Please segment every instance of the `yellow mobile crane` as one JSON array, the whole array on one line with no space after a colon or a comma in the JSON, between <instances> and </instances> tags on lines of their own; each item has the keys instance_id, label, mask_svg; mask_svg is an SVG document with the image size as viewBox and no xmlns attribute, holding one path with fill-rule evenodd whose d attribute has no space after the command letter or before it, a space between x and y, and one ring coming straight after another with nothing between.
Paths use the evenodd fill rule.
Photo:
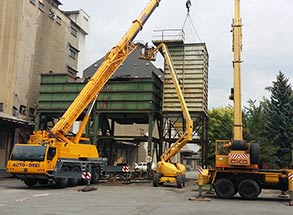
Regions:
<instances>
[{"instance_id":1,"label":"yellow mobile crane","mask_svg":"<svg viewBox=\"0 0 293 215\"><path fill-rule=\"evenodd\" d=\"M199 169L198 184L200 186L206 183L210 183L214 188L217 196L224 199L231 198L239 192L240 196L244 199L256 199L263 189L273 189L285 191L290 191L290 204L293 205L293 170L291 169L274 170L268 169L260 169L258 165L259 159L259 147L258 143L247 143L243 140L242 129L243 131L242 122L241 95L241 67L242 29L242 24L240 16L240 0L235 0L235 15L232 26L233 38L233 45L234 59L233 63L234 71L234 88L232 88L230 97L234 102L233 136L232 140L216 140L216 151L215 168L203 171Z\"/></svg>"},{"instance_id":2,"label":"yellow mobile crane","mask_svg":"<svg viewBox=\"0 0 293 215\"><path fill-rule=\"evenodd\" d=\"M185 184L185 175L186 169L184 165L180 163L172 163L172 159L188 142L192 140L193 126L193 121L190 116L184 97L179 84L173 64L171 60L169 52L167 47L163 42L154 49L145 48L145 54L143 58L150 60L155 60L155 53L161 50L163 57L164 55L165 62L169 69L171 73L172 80L185 118L186 124L185 131L174 144L171 145L160 157L161 160L157 163L157 167L156 172L153 176L153 186L157 187L161 184L168 182L169 183L176 183L178 188L182 188Z\"/></svg>"},{"instance_id":3,"label":"yellow mobile crane","mask_svg":"<svg viewBox=\"0 0 293 215\"><path fill-rule=\"evenodd\" d=\"M132 42L145 23L159 4L161 0L150 0L148 4L139 16L132 24L126 33L120 41L105 57L104 61L79 94L63 115L52 129L48 131L44 130L40 131L35 131L30 137L27 144L16 144L14 147L7 165L7 172L23 180L27 186L33 186L38 183L43 184L48 183L49 180L54 180L58 186L63 187L76 185L81 176L81 172L86 170L92 172L92 183L97 183L103 163L99 158L99 154L95 145L85 144L81 144L80 141L85 139L81 137L88 121L90 112L96 99L103 87L127 57L136 47ZM82 125L76 136L69 137L68 134L74 122L88 106L91 102L92 104L88 109L88 111L83 120Z\"/></svg>"}]
</instances>

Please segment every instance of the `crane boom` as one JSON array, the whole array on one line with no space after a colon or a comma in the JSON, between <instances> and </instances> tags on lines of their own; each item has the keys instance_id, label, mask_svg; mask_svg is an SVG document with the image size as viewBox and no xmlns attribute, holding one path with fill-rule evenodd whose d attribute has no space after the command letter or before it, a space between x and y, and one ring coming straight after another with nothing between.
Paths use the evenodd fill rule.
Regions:
<instances>
[{"instance_id":1,"label":"crane boom","mask_svg":"<svg viewBox=\"0 0 293 215\"><path fill-rule=\"evenodd\" d=\"M159 6L160 0L151 0L136 20L132 24L126 33L117 45L105 56L105 60L79 94L63 115L52 129L51 131L56 137L61 139L65 141L69 141L65 136L72 126L74 122L89 104L95 99L96 95L100 93L102 89L107 82L116 71L123 62L135 48L135 46L132 41L141 29L155 9L155 8Z\"/></svg>"},{"instance_id":2,"label":"crane boom","mask_svg":"<svg viewBox=\"0 0 293 215\"><path fill-rule=\"evenodd\" d=\"M233 23L232 28L233 26L233 45L234 59L233 63L234 71L234 90L233 94L234 108L233 131L233 140L243 140L243 136L242 132L243 128L242 123L242 117L241 96L241 64L242 62L241 58L242 38L242 22L240 16L240 0L235 0L235 6Z\"/></svg>"},{"instance_id":3,"label":"crane boom","mask_svg":"<svg viewBox=\"0 0 293 215\"><path fill-rule=\"evenodd\" d=\"M178 81L174 67L170 57L170 55L166 45L162 43L162 50L165 61L170 70L172 79L173 82L176 90L177 95L179 99L182 110L186 121L186 125L185 132L176 142L161 155L161 160L164 161L170 161L180 150L187 143L192 140L193 125L193 121L190 116L184 97Z\"/></svg>"},{"instance_id":4,"label":"crane boom","mask_svg":"<svg viewBox=\"0 0 293 215\"><path fill-rule=\"evenodd\" d=\"M184 134L180 136L178 140L161 155L161 161L162 161L166 162L171 160L180 150L185 144L192 140L193 125L193 121L190 116L189 110L188 109L178 80L176 74L170 55L167 47L166 44L162 43L155 48L148 49L146 46L144 56L140 57L140 58L150 60L155 60L155 54L160 50L164 58L166 64L170 71L172 80L181 106L186 123L185 132Z\"/></svg>"},{"instance_id":5,"label":"crane boom","mask_svg":"<svg viewBox=\"0 0 293 215\"><path fill-rule=\"evenodd\" d=\"M144 55L141 59L155 60L155 54L160 50L164 58L166 64L170 71L172 80L177 94L186 123L184 134L179 137L177 141L170 146L165 152L163 152L160 158L161 160L157 163L157 167L156 172L153 176L153 186L157 187L160 184L167 182L176 182L178 188L182 188L185 184L185 175L186 169L184 165L180 163L172 163L171 160L188 142L192 140L193 128L193 120L192 120L188 109L178 80L176 74L169 52L167 47L164 43L160 43L156 48L151 48L145 47Z\"/></svg>"}]
</instances>

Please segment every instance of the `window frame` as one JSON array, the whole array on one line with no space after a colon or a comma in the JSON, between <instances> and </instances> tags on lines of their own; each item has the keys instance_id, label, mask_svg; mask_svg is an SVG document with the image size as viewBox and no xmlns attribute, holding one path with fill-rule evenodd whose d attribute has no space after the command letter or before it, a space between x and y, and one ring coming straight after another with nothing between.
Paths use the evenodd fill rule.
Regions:
<instances>
[{"instance_id":1,"label":"window frame","mask_svg":"<svg viewBox=\"0 0 293 215\"><path fill-rule=\"evenodd\" d=\"M35 4L36 0L29 0L31 4L35 5L37 4Z\"/></svg>"},{"instance_id":2,"label":"window frame","mask_svg":"<svg viewBox=\"0 0 293 215\"><path fill-rule=\"evenodd\" d=\"M60 16L56 15L56 19L55 19L57 24L61 25L61 22L62 20Z\"/></svg>"},{"instance_id":3,"label":"window frame","mask_svg":"<svg viewBox=\"0 0 293 215\"><path fill-rule=\"evenodd\" d=\"M40 11L44 12L44 3L40 1L38 1L38 7Z\"/></svg>"},{"instance_id":4,"label":"window frame","mask_svg":"<svg viewBox=\"0 0 293 215\"><path fill-rule=\"evenodd\" d=\"M72 35L76 38L77 38L78 32L78 30L72 26L71 27L70 32L71 30L71 35Z\"/></svg>"}]
</instances>

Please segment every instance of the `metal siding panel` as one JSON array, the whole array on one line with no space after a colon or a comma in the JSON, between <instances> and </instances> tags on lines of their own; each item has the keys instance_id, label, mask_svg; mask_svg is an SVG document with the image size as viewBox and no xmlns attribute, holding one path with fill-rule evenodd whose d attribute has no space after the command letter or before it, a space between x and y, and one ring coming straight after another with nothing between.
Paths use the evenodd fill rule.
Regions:
<instances>
[{"instance_id":1,"label":"metal siding panel","mask_svg":"<svg viewBox=\"0 0 293 215\"><path fill-rule=\"evenodd\" d=\"M186 44L179 46L168 46L169 51L181 86L188 107L190 112L203 112L207 113L208 79L208 54L206 50L205 44ZM165 66L165 78L163 88L164 95L163 96L163 112L182 112L181 107L170 75L170 71Z\"/></svg>"},{"instance_id":2,"label":"metal siding panel","mask_svg":"<svg viewBox=\"0 0 293 215\"><path fill-rule=\"evenodd\" d=\"M150 78L124 79L117 81L110 80L105 86L98 98L98 109L108 111L118 111L122 112L129 111L161 111L162 89L162 81L156 76L154 75ZM56 110L62 111L66 110L86 83L67 83L68 79L64 79L64 77L52 75L46 75L42 80L40 93L39 98L39 112L53 111Z\"/></svg>"}]
</instances>

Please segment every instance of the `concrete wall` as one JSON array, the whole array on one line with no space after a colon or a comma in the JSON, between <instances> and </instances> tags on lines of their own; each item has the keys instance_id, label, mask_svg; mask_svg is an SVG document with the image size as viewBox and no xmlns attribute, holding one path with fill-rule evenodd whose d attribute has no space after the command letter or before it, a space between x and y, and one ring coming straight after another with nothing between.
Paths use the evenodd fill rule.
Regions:
<instances>
[{"instance_id":1,"label":"concrete wall","mask_svg":"<svg viewBox=\"0 0 293 215\"><path fill-rule=\"evenodd\" d=\"M33 121L35 112L38 106L38 102L41 73L67 73L69 67L76 71L79 60L79 55L78 51L75 59L69 56L69 47L71 46L78 50L79 44L79 37L74 37L71 33L71 26L73 21L68 18L65 14L52 4L55 1L35 0L0 0L0 63L1 67L0 72L0 102L5 114L29 121ZM0 161L0 169L4 167L12 148L15 143L25 142L25 137L22 142L18 137L23 137L28 133L28 127L18 128L19 125L11 123L7 125L0 120L0 124L11 131L1 134ZM81 34L81 29L77 28L77 34ZM84 44L84 36L81 43ZM23 128L23 131L18 131Z\"/></svg>"},{"instance_id":2,"label":"concrete wall","mask_svg":"<svg viewBox=\"0 0 293 215\"><path fill-rule=\"evenodd\" d=\"M78 25L74 28L78 30L77 38L78 36L78 43L77 47L79 51L79 54L77 66L78 73L77 76L81 77L83 76L84 64L85 44L85 40L87 33L88 35L90 22L90 17L86 12L81 9L80 10L74 11L66 11L65 13L73 22L77 24Z\"/></svg>"},{"instance_id":3,"label":"concrete wall","mask_svg":"<svg viewBox=\"0 0 293 215\"><path fill-rule=\"evenodd\" d=\"M68 66L77 71L78 56L74 59L69 56L69 47L70 45L78 50L79 42L78 37L74 37L71 33L71 20L57 8L51 5L47 1L43 1L44 7L39 8L39 0L33 4L28 0L0 0L0 45L1 49L0 56L1 73L0 88L0 102L3 103L5 113L16 116L22 119L30 120L33 118L29 114L29 108L36 109L37 105L39 91L40 77L40 73L47 73L50 71L54 73L63 73L68 71ZM26 113L20 113L20 104L26 107ZM84 44L84 37L82 41Z\"/></svg>"},{"instance_id":4,"label":"concrete wall","mask_svg":"<svg viewBox=\"0 0 293 215\"><path fill-rule=\"evenodd\" d=\"M148 124L126 124L120 125L122 124L115 123L115 132L114 136L143 136L148 135ZM160 138L159 137L157 125L154 121L154 126L153 130L152 137L156 138Z\"/></svg>"},{"instance_id":5,"label":"concrete wall","mask_svg":"<svg viewBox=\"0 0 293 215\"><path fill-rule=\"evenodd\" d=\"M0 62L1 68L0 73L1 77L0 82L0 102L4 103L4 112L12 115L12 110L14 99L15 82L17 75L16 71L18 67L18 54L16 50L19 50L19 43L21 16L18 15L22 13L23 8L23 4L16 1L2 0L0 3L0 45L1 49L0 54Z\"/></svg>"}]
</instances>

